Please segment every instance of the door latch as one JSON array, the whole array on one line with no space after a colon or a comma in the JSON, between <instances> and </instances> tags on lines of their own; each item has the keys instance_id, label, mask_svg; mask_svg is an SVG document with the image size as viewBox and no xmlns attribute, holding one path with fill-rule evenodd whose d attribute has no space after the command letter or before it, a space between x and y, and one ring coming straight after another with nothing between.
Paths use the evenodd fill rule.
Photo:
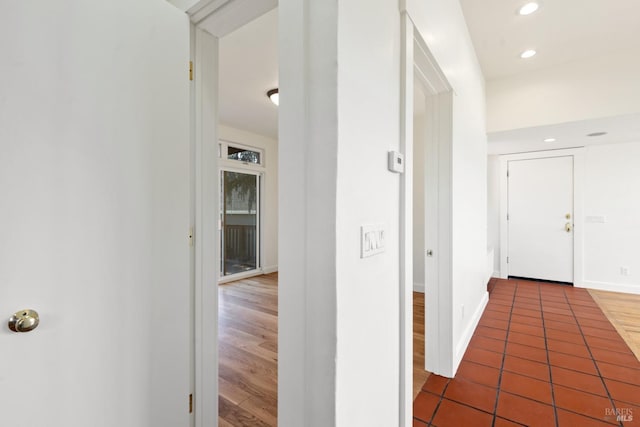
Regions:
<instances>
[{"instance_id":1,"label":"door latch","mask_svg":"<svg viewBox=\"0 0 640 427\"><path fill-rule=\"evenodd\" d=\"M11 317L8 322L8 326L11 331L16 332L28 332L36 328L39 324L39 317L38 313L34 310L29 309L25 309L14 313Z\"/></svg>"}]
</instances>

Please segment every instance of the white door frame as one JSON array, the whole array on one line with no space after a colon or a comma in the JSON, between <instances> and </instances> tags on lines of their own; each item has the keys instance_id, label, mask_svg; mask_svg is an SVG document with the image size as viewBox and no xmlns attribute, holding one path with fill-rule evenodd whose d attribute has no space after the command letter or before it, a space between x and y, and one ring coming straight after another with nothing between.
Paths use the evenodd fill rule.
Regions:
<instances>
[{"instance_id":1,"label":"white door frame","mask_svg":"<svg viewBox=\"0 0 640 427\"><path fill-rule=\"evenodd\" d=\"M400 261L400 426L412 426L413 376L413 154L413 120L414 76L419 81L425 94L428 124L425 151L425 249L433 250L433 256L425 259L425 369L436 374L451 377L453 373L453 328L451 278L452 270L452 208L451 195L452 111L453 91L447 80L410 17L410 13L406 11L402 12L401 52L401 126L400 149L405 155L405 172L401 178Z\"/></svg>"},{"instance_id":2,"label":"white door frame","mask_svg":"<svg viewBox=\"0 0 640 427\"><path fill-rule=\"evenodd\" d=\"M278 1L270 0L259 2L248 0L201 0L187 10L192 24L192 50L194 69L192 140L194 235L193 335L192 340L194 351L193 361L194 425L198 427L218 426L218 264L210 261L218 259L220 234L217 226L219 217L218 146L218 39L276 7Z\"/></svg>"},{"instance_id":3,"label":"white door frame","mask_svg":"<svg viewBox=\"0 0 640 427\"><path fill-rule=\"evenodd\" d=\"M574 206L573 219L574 226L573 261L574 269L573 274L574 286L583 288L583 260L584 218L584 198L583 191L585 155L584 148L573 148L571 149L563 149L513 154L500 156L500 273L500 277L506 279L509 274L507 259L508 253L508 223L507 219L508 201L508 184L507 173L509 161L571 156L574 160L573 179L573 202Z\"/></svg>"},{"instance_id":4,"label":"white door frame","mask_svg":"<svg viewBox=\"0 0 640 427\"><path fill-rule=\"evenodd\" d=\"M194 418L196 427L218 426L218 327L218 266L215 261L219 255L218 251L219 231L217 225L219 214L218 199L219 195L217 170L218 166L218 142L217 138L218 88L217 82L218 66L218 39L199 28L195 28L194 87L194 140L193 159L195 219L194 239L195 244L194 327L193 339L194 343Z\"/></svg>"}]
</instances>

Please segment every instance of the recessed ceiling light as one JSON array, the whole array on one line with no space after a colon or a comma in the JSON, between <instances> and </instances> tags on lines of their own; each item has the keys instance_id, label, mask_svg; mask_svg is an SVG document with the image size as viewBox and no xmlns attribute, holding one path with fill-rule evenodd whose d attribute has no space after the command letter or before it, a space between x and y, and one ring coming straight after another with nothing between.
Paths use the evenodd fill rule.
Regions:
<instances>
[{"instance_id":1,"label":"recessed ceiling light","mask_svg":"<svg viewBox=\"0 0 640 427\"><path fill-rule=\"evenodd\" d=\"M547 138L543 140L543 142L547 142L548 143L557 141L556 140L556 138Z\"/></svg>"},{"instance_id":2,"label":"recessed ceiling light","mask_svg":"<svg viewBox=\"0 0 640 427\"><path fill-rule=\"evenodd\" d=\"M277 88L276 88L269 90L267 93L268 98L272 101L271 102L277 106L279 105L279 89Z\"/></svg>"},{"instance_id":3,"label":"recessed ceiling light","mask_svg":"<svg viewBox=\"0 0 640 427\"><path fill-rule=\"evenodd\" d=\"M607 134L607 132L596 132L588 134L585 136L592 137L602 136Z\"/></svg>"},{"instance_id":4,"label":"recessed ceiling light","mask_svg":"<svg viewBox=\"0 0 640 427\"><path fill-rule=\"evenodd\" d=\"M521 15L528 15L533 13L538 10L539 6L539 4L535 2L529 2L524 5L519 9L518 13Z\"/></svg>"},{"instance_id":5,"label":"recessed ceiling light","mask_svg":"<svg viewBox=\"0 0 640 427\"><path fill-rule=\"evenodd\" d=\"M532 48L521 53L520 56L523 59L525 59L533 57L537 52L534 50Z\"/></svg>"}]
</instances>

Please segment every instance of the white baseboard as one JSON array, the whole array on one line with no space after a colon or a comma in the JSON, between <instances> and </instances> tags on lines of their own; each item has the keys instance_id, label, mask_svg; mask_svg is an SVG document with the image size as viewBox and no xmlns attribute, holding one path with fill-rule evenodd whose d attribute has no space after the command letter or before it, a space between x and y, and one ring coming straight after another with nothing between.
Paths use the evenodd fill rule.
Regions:
<instances>
[{"instance_id":1,"label":"white baseboard","mask_svg":"<svg viewBox=\"0 0 640 427\"><path fill-rule=\"evenodd\" d=\"M229 276L226 276L219 278L218 283L221 284L244 279L270 273L277 272L278 268L276 264L276 266L272 266L256 270L254 270L244 273L240 273Z\"/></svg>"},{"instance_id":2,"label":"white baseboard","mask_svg":"<svg viewBox=\"0 0 640 427\"><path fill-rule=\"evenodd\" d=\"M414 282L413 285L413 290L414 292L425 293L425 285L424 283L420 283Z\"/></svg>"},{"instance_id":3,"label":"white baseboard","mask_svg":"<svg viewBox=\"0 0 640 427\"><path fill-rule=\"evenodd\" d=\"M482 299L480 302L462 335L456 347L453 369L453 375L455 375L470 341L489 300L489 293L484 291Z\"/></svg>"},{"instance_id":4,"label":"white baseboard","mask_svg":"<svg viewBox=\"0 0 640 427\"><path fill-rule=\"evenodd\" d=\"M500 275L500 271L498 270L494 270L492 276L492 277L496 278L500 278L501 277Z\"/></svg>"},{"instance_id":5,"label":"white baseboard","mask_svg":"<svg viewBox=\"0 0 640 427\"><path fill-rule=\"evenodd\" d=\"M607 291L624 293L635 294L640 294L640 284L636 285L620 284L604 282L587 281L583 281L579 285L578 283L574 284L575 287Z\"/></svg>"},{"instance_id":6,"label":"white baseboard","mask_svg":"<svg viewBox=\"0 0 640 427\"><path fill-rule=\"evenodd\" d=\"M273 273L278 271L278 265L275 265L271 266L265 267L262 269L264 274L268 274Z\"/></svg>"}]
</instances>

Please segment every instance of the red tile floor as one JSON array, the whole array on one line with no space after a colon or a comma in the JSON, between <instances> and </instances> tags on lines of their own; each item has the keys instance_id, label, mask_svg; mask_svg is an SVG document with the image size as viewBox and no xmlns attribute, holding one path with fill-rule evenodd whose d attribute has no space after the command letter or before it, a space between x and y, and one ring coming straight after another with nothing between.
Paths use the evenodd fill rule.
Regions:
<instances>
[{"instance_id":1,"label":"red tile floor","mask_svg":"<svg viewBox=\"0 0 640 427\"><path fill-rule=\"evenodd\" d=\"M414 427L515 426L519 425L534 426L586 427L591 426L640 426L640 363L607 319L586 290L568 286L520 280L492 279L490 299L454 379L431 375L414 401Z\"/></svg>"}]
</instances>

